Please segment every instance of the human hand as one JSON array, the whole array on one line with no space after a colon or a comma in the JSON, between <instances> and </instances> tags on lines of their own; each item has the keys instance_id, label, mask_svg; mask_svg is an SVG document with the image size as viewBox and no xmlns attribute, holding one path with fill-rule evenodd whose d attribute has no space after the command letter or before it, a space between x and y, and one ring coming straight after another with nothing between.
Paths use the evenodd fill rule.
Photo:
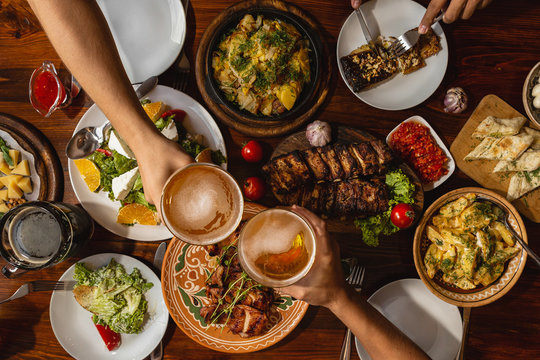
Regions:
<instances>
[{"instance_id":1,"label":"human hand","mask_svg":"<svg viewBox=\"0 0 540 360\"><path fill-rule=\"evenodd\" d=\"M451 23L455 21L459 18L464 19L469 19L473 14L475 10L485 8L493 0L450 0L450 2L443 17L443 21L446 23ZM433 23L433 21L445 7L449 0L432 0L429 4L423 18L422 19L418 29L419 33L425 34Z\"/></svg>"},{"instance_id":2,"label":"human hand","mask_svg":"<svg viewBox=\"0 0 540 360\"><path fill-rule=\"evenodd\" d=\"M184 151L178 143L169 140L159 133L154 139L148 139L147 144L151 144L151 146L144 146L135 154L139 167L139 171L142 179L146 200L155 205L159 214L161 209L160 204L163 187L170 176L177 170L192 162L193 158Z\"/></svg>"},{"instance_id":3,"label":"human hand","mask_svg":"<svg viewBox=\"0 0 540 360\"><path fill-rule=\"evenodd\" d=\"M352 9L356 9L362 4L362 0L351 0L351 6L354 8Z\"/></svg>"},{"instance_id":4,"label":"human hand","mask_svg":"<svg viewBox=\"0 0 540 360\"><path fill-rule=\"evenodd\" d=\"M321 305L329 308L340 296L346 293L346 286L342 271L338 244L330 238L325 222L310 211L304 208L293 205L292 210L307 219L313 228L315 233L316 243L316 254L314 263L311 269L305 277L296 283L290 286L278 289L280 291L307 302L313 305Z\"/></svg>"}]
</instances>

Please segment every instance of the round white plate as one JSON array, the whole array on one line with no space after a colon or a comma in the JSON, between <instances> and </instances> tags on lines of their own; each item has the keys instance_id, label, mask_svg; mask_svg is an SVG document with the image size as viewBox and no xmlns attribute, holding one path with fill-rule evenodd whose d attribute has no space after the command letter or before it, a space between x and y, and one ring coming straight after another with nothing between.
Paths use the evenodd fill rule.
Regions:
<instances>
[{"instance_id":1,"label":"round white plate","mask_svg":"<svg viewBox=\"0 0 540 360\"><path fill-rule=\"evenodd\" d=\"M129 274L135 267L140 270L142 277L155 285L145 294L148 305L148 317L141 333L137 334L121 334L121 344L116 350L108 351L92 320L92 314L80 306L75 299L71 291L54 291L51 296L50 309L50 320L53 331L60 344L71 356L79 360L112 359L116 360L127 359L142 359L151 353L163 337L167 327L169 316L163 297L160 280L149 267L138 260L125 255L110 253L104 253L91 256L81 260L92 268L96 269L109 263L112 257L119 263L123 265ZM60 278L61 282L73 280L75 263Z\"/></svg>"},{"instance_id":2,"label":"round white plate","mask_svg":"<svg viewBox=\"0 0 540 360\"><path fill-rule=\"evenodd\" d=\"M108 194L102 191L97 193L91 192L82 178L73 161L69 159L68 166L70 180L76 196L83 207L98 224L117 235L135 240L150 241L159 241L173 237L164 224L153 226L136 224L132 226L121 225L116 222L118 212L122 203L118 201L112 201L108 198ZM170 109L183 109L187 114L182 124L190 134L202 134L205 140L204 144L214 150L220 150L224 156L227 156L224 140L217 125L209 113L194 99L183 93L165 86L159 85L144 97L154 101L163 101ZM94 103L82 117L74 130L74 134L84 127L101 125L108 121L100 109ZM156 154L156 156L167 156L167 154ZM226 170L226 163L221 166Z\"/></svg>"},{"instance_id":3,"label":"round white plate","mask_svg":"<svg viewBox=\"0 0 540 360\"><path fill-rule=\"evenodd\" d=\"M438 23L433 26L434 32L440 37L441 51L437 54L426 59L426 66L412 73L406 75L398 74L386 81L380 83L369 89L354 93L346 79L339 59L349 54L362 45L367 43L355 13L353 11L343 25L340 32L337 43L337 56L339 70L344 81L351 91L362 101L374 107L387 110L402 110L416 106L431 96L440 84L446 71L448 59L448 45L442 27ZM379 35L386 37L393 36L398 37L406 31L418 26L426 10L423 6L411 0L375 0L364 3L361 7L374 39Z\"/></svg>"},{"instance_id":4,"label":"round white plate","mask_svg":"<svg viewBox=\"0 0 540 360\"><path fill-rule=\"evenodd\" d=\"M148 77L161 74L170 67L178 56L184 43L186 31L186 19L184 10L179 0L97 0L110 28L123 64L128 76L132 83L142 82Z\"/></svg>"},{"instance_id":5,"label":"round white plate","mask_svg":"<svg viewBox=\"0 0 540 360\"><path fill-rule=\"evenodd\" d=\"M461 344L462 332L462 322L458 308L439 299L428 290L419 279L402 279L386 285L374 293L367 301L373 306L404 333L434 360L454 360ZM356 345L360 359L365 360L371 359L357 338Z\"/></svg>"}]
</instances>

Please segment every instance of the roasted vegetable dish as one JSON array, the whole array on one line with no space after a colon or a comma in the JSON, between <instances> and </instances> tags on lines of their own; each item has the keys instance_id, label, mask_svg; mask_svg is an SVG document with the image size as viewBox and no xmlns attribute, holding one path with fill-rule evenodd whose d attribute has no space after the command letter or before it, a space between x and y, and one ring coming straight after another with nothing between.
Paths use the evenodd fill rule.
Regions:
<instances>
[{"instance_id":1,"label":"roasted vegetable dish","mask_svg":"<svg viewBox=\"0 0 540 360\"><path fill-rule=\"evenodd\" d=\"M239 108L256 115L268 116L277 115L292 109L305 85L311 81L311 72L309 50L309 41L292 25L278 19L266 19L261 15L255 17L247 13L242 19L238 25L227 34L219 44L217 49L213 54L212 65L214 72L213 76L228 100L237 104Z\"/></svg>"},{"instance_id":2,"label":"roasted vegetable dish","mask_svg":"<svg viewBox=\"0 0 540 360\"><path fill-rule=\"evenodd\" d=\"M499 220L503 215L503 211L493 203L478 199L476 195L471 193L463 196L441 207L438 214L432 218L431 224L426 227L426 236L432 242L425 254L424 261L428 277L433 278L440 271L445 282L466 290L474 289L479 285L487 286L499 278L504 270L506 262L520 252L519 248L515 246L515 240L510 230Z\"/></svg>"}]
</instances>

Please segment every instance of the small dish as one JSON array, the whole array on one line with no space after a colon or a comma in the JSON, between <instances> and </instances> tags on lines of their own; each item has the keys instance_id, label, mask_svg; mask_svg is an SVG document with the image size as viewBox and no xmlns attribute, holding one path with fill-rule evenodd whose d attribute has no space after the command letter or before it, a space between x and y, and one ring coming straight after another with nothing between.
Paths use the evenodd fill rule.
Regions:
<instances>
[{"instance_id":1,"label":"small dish","mask_svg":"<svg viewBox=\"0 0 540 360\"><path fill-rule=\"evenodd\" d=\"M390 141L392 134L403 124L409 122L416 122L421 124L429 128L431 134L435 140L437 144L444 152L448 159L446 166L448 173L436 181L428 184L423 184L423 191L430 191L434 189L443 183L452 175L455 170L455 162L450 152L447 148L444 143L435 131L427 121L420 116L416 115L407 119L402 122L397 126L388 134L386 138L386 142L391 149L392 147Z\"/></svg>"},{"instance_id":2,"label":"small dish","mask_svg":"<svg viewBox=\"0 0 540 360\"><path fill-rule=\"evenodd\" d=\"M426 227L430 222L433 216L437 214L439 210L443 205L460 197L465 194L473 193L496 204L506 212L510 214L509 223L527 244L528 243L526 229L524 223L515 207L503 197L492 191L483 188L473 187L467 187L454 190L438 198L425 212L416 229L413 245L413 254L416 269L421 279L429 290L435 295L448 303L463 307L474 307L486 305L498 299L508 292L518 280L525 267L527 254L517 242L515 246L521 249L519 253L506 263L504 271L499 278L487 286L479 286L471 290L463 290L445 282L437 276L432 279L428 277L426 268L423 260L428 247L431 243L425 232Z\"/></svg>"},{"instance_id":3,"label":"small dish","mask_svg":"<svg viewBox=\"0 0 540 360\"><path fill-rule=\"evenodd\" d=\"M405 334L434 360L454 360L460 346L462 335L462 321L458 308L441 300L429 292L419 279L401 279L388 284L379 289L367 301L372 305ZM361 360L367 360L371 359L359 341L355 339L357 351ZM418 326L419 322L423 326Z\"/></svg>"},{"instance_id":4,"label":"small dish","mask_svg":"<svg viewBox=\"0 0 540 360\"><path fill-rule=\"evenodd\" d=\"M540 109L535 108L533 105L532 89L536 84L540 84L540 61L531 69L524 83L523 90L522 98L525 110L528 116L533 123L538 127L540 127Z\"/></svg>"},{"instance_id":5,"label":"small dish","mask_svg":"<svg viewBox=\"0 0 540 360\"><path fill-rule=\"evenodd\" d=\"M168 313L163 297L160 280L151 269L139 260L126 255L111 253L102 253L85 258L79 261L96 268L107 265L112 257L120 264L123 265L128 273L132 272L133 268L138 268L145 279L154 285L145 295L148 305L148 317L141 333L137 334L121 334L121 345L116 350L108 351L92 321L92 314L80 306L75 299L71 291L56 291L52 293L49 312L50 320L53 331L58 341L67 352L76 359L80 360L107 359L121 360L126 359L142 359L149 355L160 342L167 328L169 318ZM73 280L75 263L60 277L60 281Z\"/></svg>"}]
</instances>

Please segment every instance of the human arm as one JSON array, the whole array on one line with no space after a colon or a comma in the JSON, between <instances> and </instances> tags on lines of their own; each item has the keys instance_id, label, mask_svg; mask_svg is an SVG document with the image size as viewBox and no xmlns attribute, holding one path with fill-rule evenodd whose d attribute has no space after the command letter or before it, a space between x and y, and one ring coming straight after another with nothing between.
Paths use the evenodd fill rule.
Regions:
<instances>
[{"instance_id":1,"label":"human arm","mask_svg":"<svg viewBox=\"0 0 540 360\"><path fill-rule=\"evenodd\" d=\"M28 0L29 3L60 57L88 94L100 108L134 153L137 159L147 198L159 207L159 203L163 186L168 177L177 169L192 161L191 157L185 153L177 143L170 141L160 134L143 110L123 67L107 23L97 3L92 0Z\"/></svg>"},{"instance_id":2,"label":"human arm","mask_svg":"<svg viewBox=\"0 0 540 360\"><path fill-rule=\"evenodd\" d=\"M463 19L469 19L477 9L483 9L493 0L432 0L429 4L419 26L419 32L422 34L426 33L429 28L433 23L433 21L440 13L447 5L443 19L444 23L451 23L460 18Z\"/></svg>"},{"instance_id":3,"label":"human arm","mask_svg":"<svg viewBox=\"0 0 540 360\"><path fill-rule=\"evenodd\" d=\"M325 222L306 209L294 206L293 210L306 218L314 228L317 244L317 249L315 262L311 270L304 279L291 286L279 290L313 305L321 305L326 307L336 315L356 336L373 359L429 359L426 354L398 329L374 308L366 302L351 288L345 283L341 267L338 244L331 239L327 231Z\"/></svg>"}]
</instances>

